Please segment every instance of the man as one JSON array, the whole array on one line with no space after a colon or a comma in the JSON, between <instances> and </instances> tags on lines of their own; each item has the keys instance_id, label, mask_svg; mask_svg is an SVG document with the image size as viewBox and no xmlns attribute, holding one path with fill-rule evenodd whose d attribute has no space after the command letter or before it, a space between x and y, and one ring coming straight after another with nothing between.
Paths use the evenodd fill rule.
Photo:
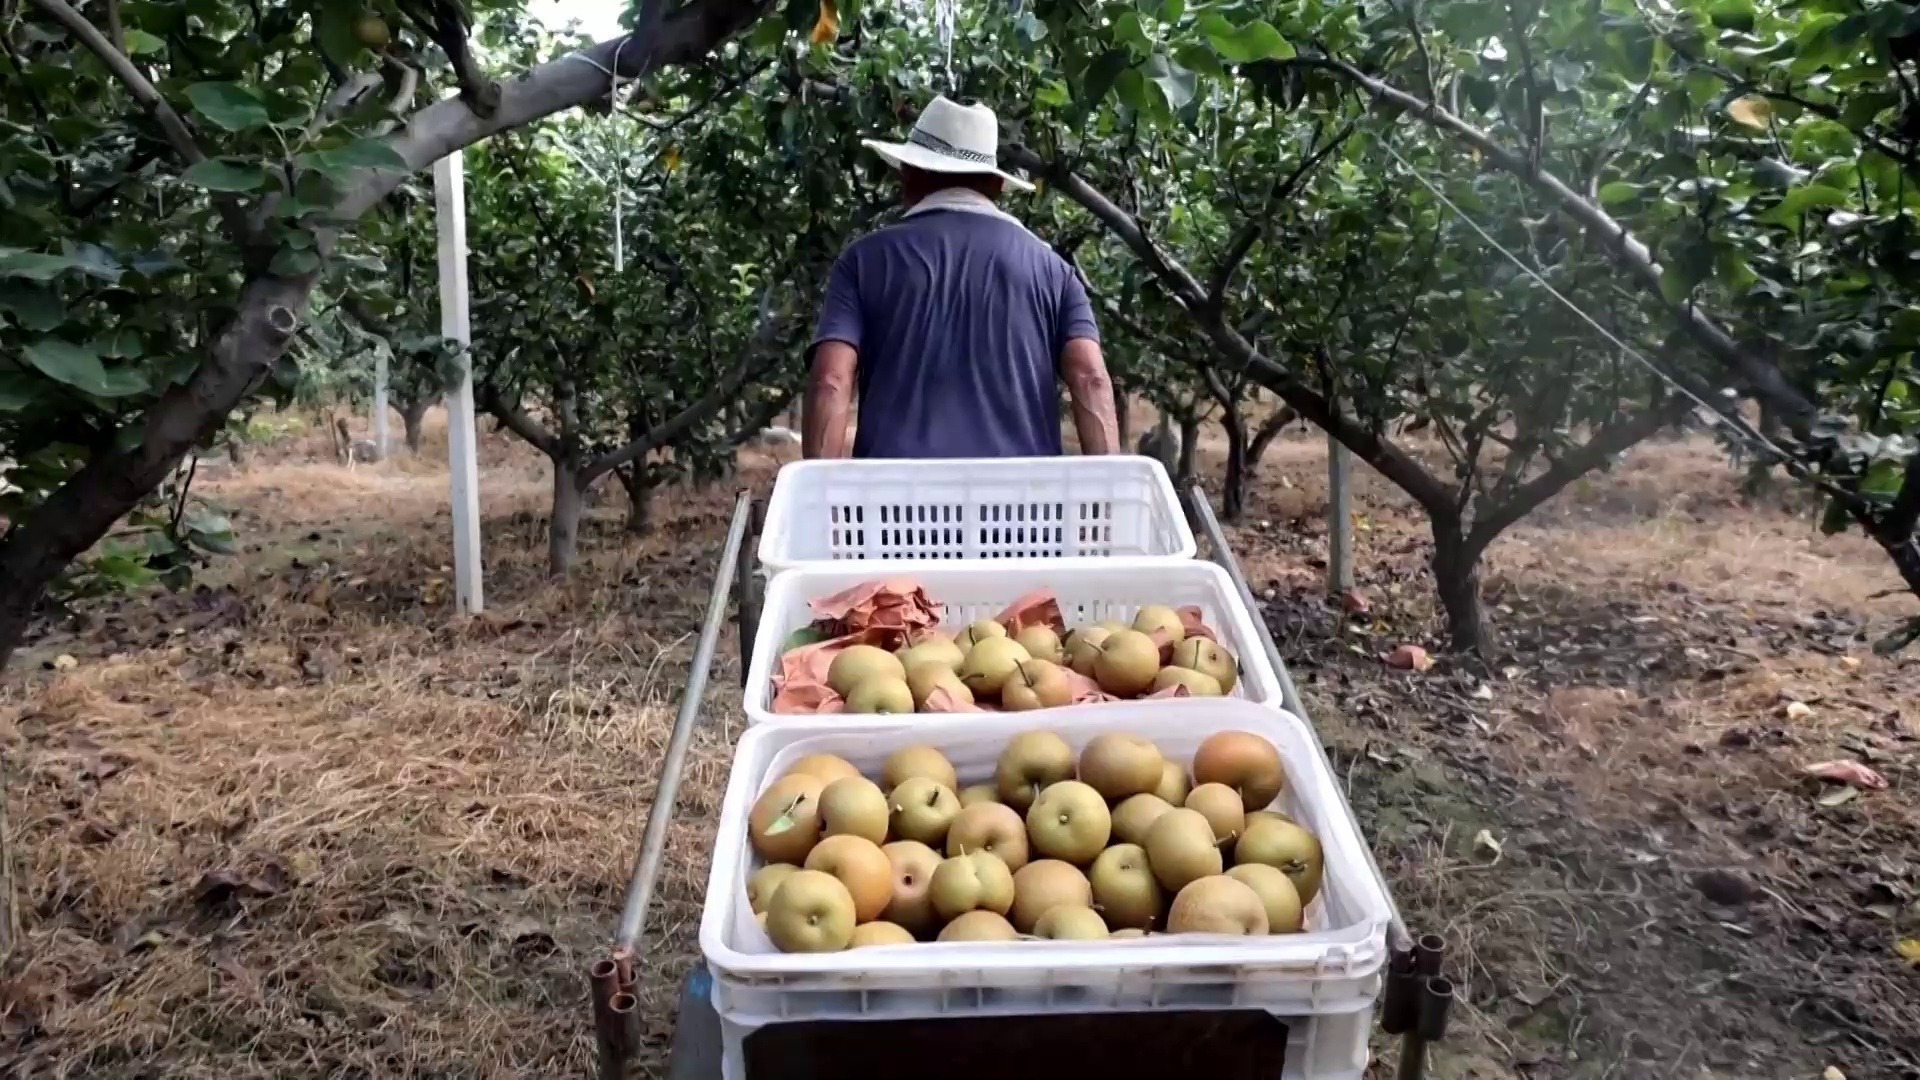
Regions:
<instances>
[{"instance_id":1,"label":"man","mask_svg":"<svg viewBox=\"0 0 1920 1080\"><path fill-rule=\"evenodd\" d=\"M1050 456L1063 453L1057 383L1067 385L1082 454L1120 453L1112 392L1088 298L1075 268L993 203L1005 187L1033 188L997 168L998 123L991 109L935 97L905 143L863 142L899 170L906 219L849 244L832 270L816 333L803 418L803 454L810 459L848 457L848 423L857 379L860 418L850 454L862 458L924 458Z\"/></svg>"}]
</instances>

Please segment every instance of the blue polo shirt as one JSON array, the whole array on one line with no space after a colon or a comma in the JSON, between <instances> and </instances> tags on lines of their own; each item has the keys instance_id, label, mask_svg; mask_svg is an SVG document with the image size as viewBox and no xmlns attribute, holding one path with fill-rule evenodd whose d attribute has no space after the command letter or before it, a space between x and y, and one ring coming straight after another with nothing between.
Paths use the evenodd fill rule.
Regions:
<instances>
[{"instance_id":1,"label":"blue polo shirt","mask_svg":"<svg viewBox=\"0 0 1920 1080\"><path fill-rule=\"evenodd\" d=\"M813 344L840 340L856 349L859 408L854 454L856 458L922 458L1051 456L1063 453L1057 366L1066 343L1074 338L1099 339L1088 297L1073 267L1018 223L991 215L944 209L920 213L854 241L839 257L832 270Z\"/></svg>"}]
</instances>

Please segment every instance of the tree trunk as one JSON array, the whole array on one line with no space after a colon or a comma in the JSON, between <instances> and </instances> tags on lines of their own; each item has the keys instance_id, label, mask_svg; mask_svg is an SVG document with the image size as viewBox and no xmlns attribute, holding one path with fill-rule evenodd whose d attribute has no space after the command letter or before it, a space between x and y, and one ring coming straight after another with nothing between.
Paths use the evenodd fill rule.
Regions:
<instances>
[{"instance_id":1,"label":"tree trunk","mask_svg":"<svg viewBox=\"0 0 1920 1080\"><path fill-rule=\"evenodd\" d=\"M248 467L247 449L242 438L235 436L230 436L227 443L228 455L231 463L237 471L246 471Z\"/></svg>"},{"instance_id":2,"label":"tree trunk","mask_svg":"<svg viewBox=\"0 0 1920 1080\"><path fill-rule=\"evenodd\" d=\"M1116 383L1113 390L1119 451L1124 453L1131 444L1131 438L1129 398L1126 392Z\"/></svg>"},{"instance_id":3,"label":"tree trunk","mask_svg":"<svg viewBox=\"0 0 1920 1080\"><path fill-rule=\"evenodd\" d=\"M1455 651L1484 656L1490 645L1486 615L1480 592L1479 562L1484 546L1472 544L1463 534L1463 524L1457 516L1436 514L1430 519L1435 545L1432 564L1437 592L1446 616L1450 644Z\"/></svg>"},{"instance_id":4,"label":"tree trunk","mask_svg":"<svg viewBox=\"0 0 1920 1080\"><path fill-rule=\"evenodd\" d=\"M1266 452L1286 426L1298 418L1298 414L1290 407L1282 404L1253 434L1246 451L1245 469L1250 476L1258 470Z\"/></svg>"},{"instance_id":5,"label":"tree trunk","mask_svg":"<svg viewBox=\"0 0 1920 1080\"><path fill-rule=\"evenodd\" d=\"M620 479L629 499L626 531L629 535L642 536L650 534L653 528L651 512L652 506L651 502L654 486L645 462L635 462L631 468L620 471Z\"/></svg>"},{"instance_id":6,"label":"tree trunk","mask_svg":"<svg viewBox=\"0 0 1920 1080\"><path fill-rule=\"evenodd\" d=\"M1201 422L1198 412L1181 419L1180 426L1180 441L1177 471L1177 483L1183 487L1191 483L1194 477L1194 463Z\"/></svg>"},{"instance_id":7,"label":"tree trunk","mask_svg":"<svg viewBox=\"0 0 1920 1080\"><path fill-rule=\"evenodd\" d=\"M579 525L585 503L578 471L574 466L556 461L554 467L552 503L549 530L549 571L552 576L563 577L569 573L577 553Z\"/></svg>"},{"instance_id":8,"label":"tree trunk","mask_svg":"<svg viewBox=\"0 0 1920 1080\"><path fill-rule=\"evenodd\" d=\"M408 403L401 409L405 442L410 452L415 455L420 454L423 437L423 424L425 415L433 403L433 398L424 396Z\"/></svg>"},{"instance_id":9,"label":"tree trunk","mask_svg":"<svg viewBox=\"0 0 1920 1080\"><path fill-rule=\"evenodd\" d=\"M1247 433L1244 419L1236 408L1225 408L1222 417L1228 440L1228 452L1223 483L1222 520L1228 523L1239 523L1244 516L1249 478L1247 466Z\"/></svg>"}]
</instances>

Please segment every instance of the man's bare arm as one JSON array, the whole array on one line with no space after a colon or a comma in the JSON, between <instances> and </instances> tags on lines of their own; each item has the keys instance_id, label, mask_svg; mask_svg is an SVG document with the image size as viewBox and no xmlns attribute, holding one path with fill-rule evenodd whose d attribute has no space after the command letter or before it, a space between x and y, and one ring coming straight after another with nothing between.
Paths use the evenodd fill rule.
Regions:
<instances>
[{"instance_id":1,"label":"man's bare arm","mask_svg":"<svg viewBox=\"0 0 1920 1080\"><path fill-rule=\"evenodd\" d=\"M843 342L829 341L820 344L815 351L803 404L803 456L808 459L827 458L843 458L849 456L848 429L852 405L857 364L857 354L853 347Z\"/></svg>"},{"instance_id":2,"label":"man's bare arm","mask_svg":"<svg viewBox=\"0 0 1920 1080\"><path fill-rule=\"evenodd\" d=\"M1082 455L1120 454L1113 388L1099 344L1092 339L1076 338L1067 342L1060 359L1060 374L1069 391L1074 422Z\"/></svg>"}]
</instances>

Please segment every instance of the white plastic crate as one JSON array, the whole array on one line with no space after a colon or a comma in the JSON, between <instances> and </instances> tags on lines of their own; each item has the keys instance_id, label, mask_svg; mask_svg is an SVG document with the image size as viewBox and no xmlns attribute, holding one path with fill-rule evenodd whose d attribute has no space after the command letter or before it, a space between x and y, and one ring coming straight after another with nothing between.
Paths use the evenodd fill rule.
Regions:
<instances>
[{"instance_id":1,"label":"white plastic crate","mask_svg":"<svg viewBox=\"0 0 1920 1080\"><path fill-rule=\"evenodd\" d=\"M873 1019L1185 1009L1262 1009L1285 1020L1292 1030L1285 1080L1358 1078L1366 1063L1366 1040L1387 954L1388 900L1368 868L1360 832L1304 721L1283 711L1231 699L1189 699L1174 711L1141 701L1093 705L1046 714L998 714L873 727L824 716L804 723L750 728L738 743L720 821L700 932L702 951L714 977L714 1003L728 1034L728 1075L738 1077L740 1039L760 1025L809 1019ZM983 782L1012 735L1045 726L1079 749L1097 733L1126 732L1150 738L1170 756L1187 762L1206 736L1220 730L1249 730L1270 739L1282 754L1289 782L1277 805L1320 836L1327 865L1322 893L1307 909L1307 932L1257 938L1167 934L1114 942L932 943L829 954L779 954L757 926L744 886L757 862L747 839L747 818L754 800L791 762L808 753L836 753L873 776L893 749L921 742L941 747L966 783Z\"/></svg>"},{"instance_id":2,"label":"white plastic crate","mask_svg":"<svg viewBox=\"0 0 1920 1080\"><path fill-rule=\"evenodd\" d=\"M745 690L744 707L750 725L812 719L807 715L771 712L782 644L793 631L814 621L810 602L877 579L900 578L915 581L943 608L942 628L953 632L980 618L993 618L1019 597L1041 587L1052 588L1069 628L1115 619L1130 622L1141 607L1152 604L1198 607L1220 642L1239 659L1240 671L1232 697L1280 708L1280 687L1250 614L1226 572L1214 563L1199 561L1169 562L1147 559L1116 559L1099 561L978 563L901 563L883 567L865 564L804 567L775 575L767 586ZM834 714L841 720L867 720L886 727L900 723L898 715ZM1078 705L1027 713L1051 724L1051 717L1088 708Z\"/></svg>"},{"instance_id":3,"label":"white plastic crate","mask_svg":"<svg viewBox=\"0 0 1920 1080\"><path fill-rule=\"evenodd\" d=\"M1064 456L1043 458L900 460L820 460L791 463L780 469L766 515L758 553L763 566L772 574L805 565L846 560L1154 557L1191 560L1197 547L1167 473L1157 460L1140 456Z\"/></svg>"}]
</instances>

